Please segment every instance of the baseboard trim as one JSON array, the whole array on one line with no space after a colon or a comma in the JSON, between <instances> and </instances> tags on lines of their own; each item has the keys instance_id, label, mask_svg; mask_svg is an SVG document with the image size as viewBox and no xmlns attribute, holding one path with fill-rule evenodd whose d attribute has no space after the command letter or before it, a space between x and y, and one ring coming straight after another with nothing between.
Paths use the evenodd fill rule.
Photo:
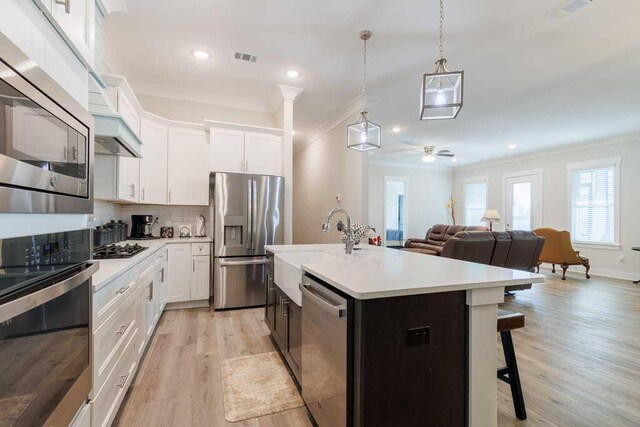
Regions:
<instances>
[{"instance_id":1,"label":"baseboard trim","mask_svg":"<svg viewBox=\"0 0 640 427\"><path fill-rule=\"evenodd\" d=\"M591 268L589 274L592 276L604 277L609 278L634 281L640 279L640 272L637 273L607 269L595 268ZM566 273L573 275L581 275L584 279L585 268L581 266L570 266ZM551 271L551 264L541 264L541 270L546 270ZM558 263L556 266L556 272L562 275L562 269Z\"/></svg>"},{"instance_id":2,"label":"baseboard trim","mask_svg":"<svg viewBox=\"0 0 640 427\"><path fill-rule=\"evenodd\" d=\"M195 301L186 301L182 302L166 303L165 310L185 309L198 308L209 307L209 300L199 300Z\"/></svg>"}]
</instances>

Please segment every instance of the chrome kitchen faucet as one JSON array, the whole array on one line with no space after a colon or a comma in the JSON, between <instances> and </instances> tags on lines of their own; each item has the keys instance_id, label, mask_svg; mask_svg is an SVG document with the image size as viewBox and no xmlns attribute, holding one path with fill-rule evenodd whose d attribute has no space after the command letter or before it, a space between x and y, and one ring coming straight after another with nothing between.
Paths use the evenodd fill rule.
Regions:
<instances>
[{"instance_id":1,"label":"chrome kitchen faucet","mask_svg":"<svg viewBox=\"0 0 640 427\"><path fill-rule=\"evenodd\" d=\"M351 254L354 246L354 238L351 219L347 211L342 208L336 207L329 213L325 221L322 226L322 232L329 232L331 228L330 221L333 215L339 212L344 213L347 219L346 241L345 244L345 254Z\"/></svg>"}]
</instances>

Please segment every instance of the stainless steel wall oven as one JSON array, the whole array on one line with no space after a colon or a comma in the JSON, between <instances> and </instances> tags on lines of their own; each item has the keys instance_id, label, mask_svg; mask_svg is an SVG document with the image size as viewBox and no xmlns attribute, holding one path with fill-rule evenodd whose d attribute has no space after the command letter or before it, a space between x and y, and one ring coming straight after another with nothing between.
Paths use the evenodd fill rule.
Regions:
<instances>
[{"instance_id":1,"label":"stainless steel wall oven","mask_svg":"<svg viewBox=\"0 0 640 427\"><path fill-rule=\"evenodd\" d=\"M91 238L89 230L67 232L0 240L0 403L0 417L3 425L11 426L34 425L68 425L81 406L87 401L92 386L91 353L91 278L99 266L91 262Z\"/></svg>"},{"instance_id":2,"label":"stainless steel wall oven","mask_svg":"<svg viewBox=\"0 0 640 427\"><path fill-rule=\"evenodd\" d=\"M93 209L92 184L93 150L92 117L86 110L8 39L0 33L0 212L79 213L90 213Z\"/></svg>"}]
</instances>

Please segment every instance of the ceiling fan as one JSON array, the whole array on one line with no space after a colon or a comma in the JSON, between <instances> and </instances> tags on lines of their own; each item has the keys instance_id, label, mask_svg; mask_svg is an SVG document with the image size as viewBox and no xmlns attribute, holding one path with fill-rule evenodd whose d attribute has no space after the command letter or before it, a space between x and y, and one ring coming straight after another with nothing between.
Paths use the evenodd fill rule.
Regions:
<instances>
[{"instance_id":1,"label":"ceiling fan","mask_svg":"<svg viewBox=\"0 0 640 427\"><path fill-rule=\"evenodd\" d=\"M411 146L411 148L397 148L393 149L393 152L405 153L410 152L412 153L410 154L402 156L405 157L422 156L422 161L427 163L431 163L436 161L437 157L445 157L454 159L456 155L448 149L439 149L435 146L416 146L416 144L407 142L402 142L400 143L406 146ZM387 152L387 150L383 150Z\"/></svg>"}]
</instances>

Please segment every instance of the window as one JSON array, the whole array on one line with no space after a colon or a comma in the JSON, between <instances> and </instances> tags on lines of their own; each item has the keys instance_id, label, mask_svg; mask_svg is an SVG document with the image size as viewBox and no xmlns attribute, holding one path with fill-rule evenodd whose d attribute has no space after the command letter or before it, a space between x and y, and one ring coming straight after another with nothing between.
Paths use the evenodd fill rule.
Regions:
<instances>
[{"instance_id":1,"label":"window","mask_svg":"<svg viewBox=\"0 0 640 427\"><path fill-rule=\"evenodd\" d=\"M617 245L619 241L619 173L620 157L589 162L576 163L568 165L569 175L570 213L570 230L573 241L577 243L585 243L609 245Z\"/></svg>"},{"instance_id":2,"label":"window","mask_svg":"<svg viewBox=\"0 0 640 427\"><path fill-rule=\"evenodd\" d=\"M464 217L466 226L479 226L486 225L480 220L483 216L484 212L487 208L487 183L488 179L484 177L483 177L466 180L464 184Z\"/></svg>"}]
</instances>

